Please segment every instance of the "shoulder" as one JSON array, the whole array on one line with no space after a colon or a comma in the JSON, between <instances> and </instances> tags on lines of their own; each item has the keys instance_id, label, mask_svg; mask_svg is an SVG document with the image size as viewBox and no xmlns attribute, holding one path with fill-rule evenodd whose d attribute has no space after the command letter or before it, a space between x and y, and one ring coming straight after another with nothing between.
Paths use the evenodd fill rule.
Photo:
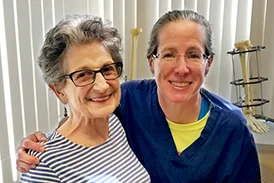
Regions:
<instances>
[{"instance_id":1,"label":"shoulder","mask_svg":"<svg viewBox=\"0 0 274 183\"><path fill-rule=\"evenodd\" d=\"M148 90L156 86L156 83L154 79L146 79L144 80L135 80L127 81L121 84L122 91L123 90L127 90L131 89L130 90L134 89L141 90Z\"/></svg>"},{"instance_id":2,"label":"shoulder","mask_svg":"<svg viewBox=\"0 0 274 183\"><path fill-rule=\"evenodd\" d=\"M234 105L230 102L219 96L204 89L201 89L201 94L207 98L212 106L210 112L209 120L212 124L212 128L216 128L219 131L225 132L227 135L230 134L238 135L243 137L244 138L248 137L249 138L252 136L247 125L247 121L241 109Z\"/></svg>"},{"instance_id":3,"label":"shoulder","mask_svg":"<svg viewBox=\"0 0 274 183\"><path fill-rule=\"evenodd\" d=\"M45 147L46 151L44 152L37 152L33 150L30 150L28 153L41 159L41 160L46 157L50 156L53 152L60 150L64 147L65 147L64 144L69 144L73 143L71 142L63 136L60 134L55 130L54 131L48 134L47 137L47 141L45 142L40 142L40 144L41 144Z\"/></svg>"},{"instance_id":4,"label":"shoulder","mask_svg":"<svg viewBox=\"0 0 274 183\"><path fill-rule=\"evenodd\" d=\"M221 113L227 115L232 115L234 117L238 118L242 120L246 120L245 119L243 115L242 110L230 102L218 95L214 93L208 91L202 88L201 90L201 94L208 99L211 105L216 108L220 109Z\"/></svg>"},{"instance_id":5,"label":"shoulder","mask_svg":"<svg viewBox=\"0 0 274 183\"><path fill-rule=\"evenodd\" d=\"M44 158L48 156L49 152L51 151L51 147L50 147L52 143L54 144L56 143L56 139L58 139L58 135L55 129L54 131L47 135L47 142L40 142L45 146L46 150L46 151L42 153L34 151L35 150L30 150L28 153L35 156L39 158L40 160L39 164L36 165L36 168L32 169L29 170L29 172L22 174L20 181L20 182L24 183L25 182L35 182L39 183L46 182L61 182L55 171L52 169Z\"/></svg>"},{"instance_id":6,"label":"shoulder","mask_svg":"<svg viewBox=\"0 0 274 183\"><path fill-rule=\"evenodd\" d=\"M254 141L253 136L249 129L247 125L247 121L241 109L234 105L230 102L217 95L206 90L202 89L201 91L202 95L206 97L210 102L212 106L208 120L210 121L211 128L211 132L215 132L214 134L219 136L219 139L225 139L231 143L234 148L236 145L244 151L246 150L249 145L254 146Z\"/></svg>"}]
</instances>

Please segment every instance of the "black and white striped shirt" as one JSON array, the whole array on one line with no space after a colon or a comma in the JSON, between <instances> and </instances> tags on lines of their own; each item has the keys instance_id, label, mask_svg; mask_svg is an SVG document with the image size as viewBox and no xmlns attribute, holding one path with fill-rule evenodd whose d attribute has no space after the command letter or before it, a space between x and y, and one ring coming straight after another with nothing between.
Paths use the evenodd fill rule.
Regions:
<instances>
[{"instance_id":1,"label":"black and white striped shirt","mask_svg":"<svg viewBox=\"0 0 274 183\"><path fill-rule=\"evenodd\" d=\"M148 173L140 163L130 148L127 141L124 130L121 125L120 122L116 116L112 114L109 121L109 137L104 143L94 147L88 147L79 145L72 142L60 134L55 129L48 137L48 141L44 143L46 150L44 153L39 153L32 151L29 153L40 158L40 162L35 169L31 169L28 173L22 174L20 182L22 183L29 182L41 183L48 182L65 182L82 183L80 182L99 183L144 183L151 182Z\"/></svg>"}]
</instances>

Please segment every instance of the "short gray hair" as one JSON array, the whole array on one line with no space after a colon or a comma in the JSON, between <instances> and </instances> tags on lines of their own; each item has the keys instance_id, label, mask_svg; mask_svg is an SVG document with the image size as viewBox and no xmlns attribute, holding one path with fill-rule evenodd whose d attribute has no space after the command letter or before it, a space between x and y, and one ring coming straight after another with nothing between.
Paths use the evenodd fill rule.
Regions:
<instances>
[{"instance_id":1,"label":"short gray hair","mask_svg":"<svg viewBox=\"0 0 274 183\"><path fill-rule=\"evenodd\" d=\"M103 23L101 18L99 17L84 14L84 15L75 14L65 16L58 24L47 33L40 55L38 59L38 64L42 71L44 80L48 84L59 84L63 85L65 82L65 78L62 76L66 74L64 67L64 58L69 47L75 44L84 44L89 43L94 41L98 41L102 43L110 53L114 62L122 62L122 57L120 52L122 52L121 37L117 29L111 26L109 22Z\"/></svg>"},{"instance_id":2,"label":"short gray hair","mask_svg":"<svg viewBox=\"0 0 274 183\"><path fill-rule=\"evenodd\" d=\"M212 30L210 25L208 21L201 15L193 11L189 10L174 10L168 12L158 19L158 20L154 25L153 27L150 35L149 46L147 50L147 58L148 58L154 54L157 54L158 40L158 35L162 27L167 24L178 20L183 20L192 21L205 27L206 32L205 49L205 54L209 56L210 55L215 54L213 53L212 38Z\"/></svg>"}]
</instances>

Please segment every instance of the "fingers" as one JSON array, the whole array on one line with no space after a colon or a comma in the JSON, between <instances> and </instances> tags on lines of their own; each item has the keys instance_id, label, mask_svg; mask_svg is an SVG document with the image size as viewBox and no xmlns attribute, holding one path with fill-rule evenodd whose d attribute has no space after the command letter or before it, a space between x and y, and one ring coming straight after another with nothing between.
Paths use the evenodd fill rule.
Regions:
<instances>
[{"instance_id":1,"label":"fingers","mask_svg":"<svg viewBox=\"0 0 274 183\"><path fill-rule=\"evenodd\" d=\"M46 150L45 149L43 145L36 143L39 142L46 141L46 135L41 132L37 132L33 134L32 134L25 138L21 141L20 145L17 150L17 154L18 158L16 162L17 166L17 170L23 173L27 172L30 168L35 168L38 163L40 162L39 159L34 156L27 154L26 150L30 149L34 150L38 152L42 152Z\"/></svg>"},{"instance_id":2,"label":"fingers","mask_svg":"<svg viewBox=\"0 0 274 183\"><path fill-rule=\"evenodd\" d=\"M24 150L29 149L30 149L34 150L38 152L42 152L46 150L45 149L43 145L37 143L37 142L41 142L46 141L46 137L44 133L37 131L39 132L33 133L35 134L30 134L30 135L23 139L22 140L18 149L20 148Z\"/></svg>"},{"instance_id":3,"label":"fingers","mask_svg":"<svg viewBox=\"0 0 274 183\"><path fill-rule=\"evenodd\" d=\"M47 141L46 135L42 132L40 131L39 131L35 132L35 133L28 136L27 138L29 138L29 139L34 141L37 142L43 142Z\"/></svg>"},{"instance_id":4,"label":"fingers","mask_svg":"<svg viewBox=\"0 0 274 183\"><path fill-rule=\"evenodd\" d=\"M25 149L21 148L18 148L17 153L18 159L16 160L17 170L21 172L21 173L25 173L26 172L31 168L35 168L37 163L39 163L39 159L34 156L32 156L26 153Z\"/></svg>"},{"instance_id":5,"label":"fingers","mask_svg":"<svg viewBox=\"0 0 274 183\"><path fill-rule=\"evenodd\" d=\"M17 168L16 166L17 170L21 173L24 173L29 172L23 168L21 168L17 166Z\"/></svg>"},{"instance_id":6,"label":"fingers","mask_svg":"<svg viewBox=\"0 0 274 183\"><path fill-rule=\"evenodd\" d=\"M34 168L37 166L34 164L28 164L22 161L18 160L16 160L16 163L17 167L16 167L19 172L24 173L28 172L30 170L28 169Z\"/></svg>"},{"instance_id":7,"label":"fingers","mask_svg":"<svg viewBox=\"0 0 274 183\"><path fill-rule=\"evenodd\" d=\"M20 168L25 168L29 169L29 167L21 167L20 161L26 163L30 165L34 165L39 163L39 159L34 156L29 155L26 151L27 149L31 149L37 151L37 152L41 152L45 151L45 149L42 144L37 144L37 143L31 140L31 139L36 138L34 134L31 134L32 138L28 138L31 136L29 136L21 141L20 145L17 150L18 162L20 163L16 165Z\"/></svg>"},{"instance_id":8,"label":"fingers","mask_svg":"<svg viewBox=\"0 0 274 183\"><path fill-rule=\"evenodd\" d=\"M38 152L44 152L45 150L44 146L35 142L32 141L28 139L23 139L20 144L20 147L18 147L24 150L29 149L30 149L34 150Z\"/></svg>"},{"instance_id":9,"label":"fingers","mask_svg":"<svg viewBox=\"0 0 274 183\"><path fill-rule=\"evenodd\" d=\"M21 148L17 150L17 161L24 163L31 165L34 165L39 163L40 162L38 158L34 156L30 155L27 153L26 152L24 149ZM26 167L21 167L24 168Z\"/></svg>"}]
</instances>

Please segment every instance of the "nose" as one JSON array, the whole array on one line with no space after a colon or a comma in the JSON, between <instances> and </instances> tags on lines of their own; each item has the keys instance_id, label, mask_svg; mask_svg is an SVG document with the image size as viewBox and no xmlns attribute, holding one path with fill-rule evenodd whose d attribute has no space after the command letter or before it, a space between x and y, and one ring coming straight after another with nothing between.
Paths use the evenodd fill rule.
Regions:
<instances>
[{"instance_id":1,"label":"nose","mask_svg":"<svg viewBox=\"0 0 274 183\"><path fill-rule=\"evenodd\" d=\"M186 61L186 58L185 57L180 55L180 57L179 55L176 61L175 68L175 72L178 74L183 75L187 73L189 73L189 69L188 65Z\"/></svg>"},{"instance_id":2,"label":"nose","mask_svg":"<svg viewBox=\"0 0 274 183\"><path fill-rule=\"evenodd\" d=\"M93 89L101 93L103 93L107 90L109 86L106 80L100 72L98 73L96 73L96 77L94 82L93 85Z\"/></svg>"}]
</instances>

